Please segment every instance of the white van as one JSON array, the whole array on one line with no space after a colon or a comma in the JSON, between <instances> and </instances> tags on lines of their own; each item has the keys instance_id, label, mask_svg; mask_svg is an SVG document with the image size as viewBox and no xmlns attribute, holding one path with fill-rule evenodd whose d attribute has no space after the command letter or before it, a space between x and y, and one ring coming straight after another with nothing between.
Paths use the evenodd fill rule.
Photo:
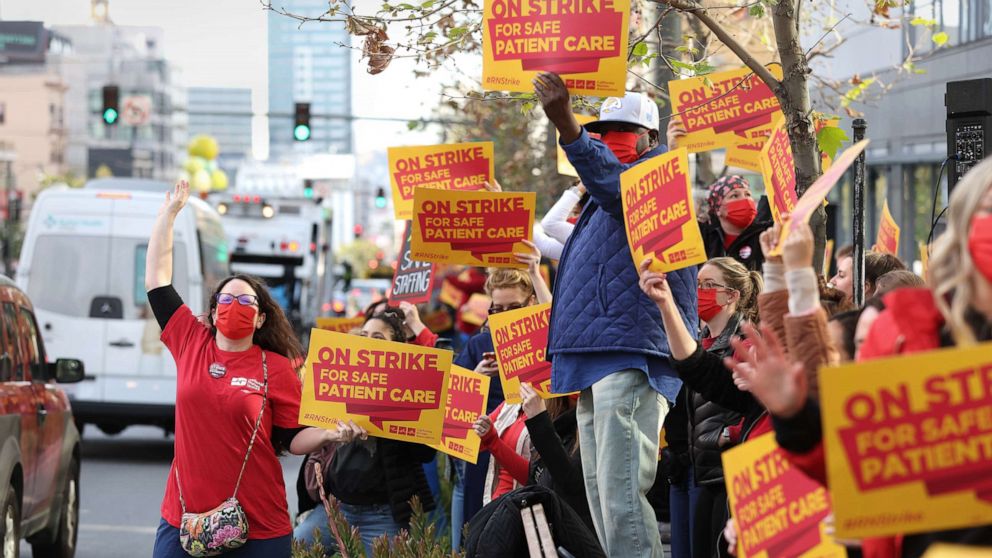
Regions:
<instances>
[{"instance_id":1,"label":"white van","mask_svg":"<svg viewBox=\"0 0 992 558\"><path fill-rule=\"evenodd\" d=\"M43 191L33 205L21 253L16 281L34 302L46 349L52 358L71 357L84 361L86 376L82 383L66 386L78 424L95 423L104 433L115 434L132 424L156 424L171 432L174 425L176 374L174 360L159 340L160 330L148 304L144 283L145 259L150 232L170 184L130 179L93 180L82 189L56 188ZM218 214L207 203L192 197L175 222L173 285L194 313L206 314L211 289L230 272L225 236Z\"/></svg>"}]
</instances>

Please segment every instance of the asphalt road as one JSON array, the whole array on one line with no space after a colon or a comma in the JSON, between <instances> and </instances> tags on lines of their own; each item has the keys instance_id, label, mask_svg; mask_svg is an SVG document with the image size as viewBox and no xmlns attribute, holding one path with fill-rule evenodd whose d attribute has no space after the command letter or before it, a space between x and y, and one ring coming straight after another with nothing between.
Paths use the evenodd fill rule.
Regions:
<instances>
[{"instance_id":1,"label":"asphalt road","mask_svg":"<svg viewBox=\"0 0 992 558\"><path fill-rule=\"evenodd\" d=\"M160 519L159 509L173 453L172 438L166 438L160 429L133 426L117 436L106 436L91 426L87 426L83 441L83 455L80 484L81 506L77 558L138 558L151 556L155 533ZM288 456L283 458L283 467L286 484L290 488L288 496L291 510L295 510L295 483L301 457ZM21 557L32 557L30 545L22 543Z\"/></svg>"}]
</instances>

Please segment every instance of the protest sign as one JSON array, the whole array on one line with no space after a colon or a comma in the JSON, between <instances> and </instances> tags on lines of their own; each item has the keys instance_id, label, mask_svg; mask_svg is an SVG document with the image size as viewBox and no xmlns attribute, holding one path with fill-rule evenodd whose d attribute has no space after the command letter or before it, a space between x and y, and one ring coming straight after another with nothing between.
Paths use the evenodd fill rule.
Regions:
<instances>
[{"instance_id":1,"label":"protest sign","mask_svg":"<svg viewBox=\"0 0 992 558\"><path fill-rule=\"evenodd\" d=\"M704 76L669 81L669 89L673 113L679 114L687 135L679 140L679 146L687 148L689 152L697 152L732 146L749 140L747 130L770 125L774 114L781 111L778 101L768 85L746 68L713 73ZM778 79L782 78L781 65L769 65L769 71Z\"/></svg>"},{"instance_id":2,"label":"protest sign","mask_svg":"<svg viewBox=\"0 0 992 558\"><path fill-rule=\"evenodd\" d=\"M879 252L897 255L899 243L900 228L894 219L891 213L886 199L884 203L881 216L874 250Z\"/></svg>"},{"instance_id":3,"label":"protest sign","mask_svg":"<svg viewBox=\"0 0 992 558\"><path fill-rule=\"evenodd\" d=\"M529 253L530 249L522 241L532 239L536 194L532 192L454 192L421 188L416 191L414 199L414 214L411 255L415 260L443 263L458 263L479 266L525 268L526 264L519 263L514 256L514 252Z\"/></svg>"},{"instance_id":4,"label":"protest sign","mask_svg":"<svg viewBox=\"0 0 992 558\"><path fill-rule=\"evenodd\" d=\"M332 427L336 420L352 420L367 430L371 436L428 444L440 443L452 355L450 351L314 329L311 333L310 345L303 376L303 388L299 420L300 424L325 428Z\"/></svg>"},{"instance_id":5,"label":"protest sign","mask_svg":"<svg viewBox=\"0 0 992 558\"><path fill-rule=\"evenodd\" d=\"M926 280L928 272L929 246L925 242L921 241L919 243L919 247L921 266L921 276Z\"/></svg>"},{"instance_id":6,"label":"protest sign","mask_svg":"<svg viewBox=\"0 0 992 558\"><path fill-rule=\"evenodd\" d=\"M561 145L560 138L560 132L555 131L556 137L557 169L559 174L575 177L578 177L577 172L568 160L565 152ZM595 117L586 115L577 114L573 115L581 126L598 119Z\"/></svg>"},{"instance_id":7,"label":"protest sign","mask_svg":"<svg viewBox=\"0 0 992 558\"><path fill-rule=\"evenodd\" d=\"M434 284L434 264L415 260L410 257L410 239L412 232L411 222L407 221L405 226L399 258L393 278L389 299L390 303L408 302L412 304L424 303L430 300Z\"/></svg>"},{"instance_id":8,"label":"protest sign","mask_svg":"<svg viewBox=\"0 0 992 558\"><path fill-rule=\"evenodd\" d=\"M439 298L440 302L448 305L456 309L460 308L467 300L465 293L451 282L447 277L442 282Z\"/></svg>"},{"instance_id":9,"label":"protest sign","mask_svg":"<svg viewBox=\"0 0 992 558\"><path fill-rule=\"evenodd\" d=\"M476 326L482 326L488 318L488 311L492 303L491 299L488 295L481 293L473 293L466 304L461 307L460 312L460 316L463 322Z\"/></svg>"},{"instance_id":10,"label":"protest sign","mask_svg":"<svg viewBox=\"0 0 992 558\"><path fill-rule=\"evenodd\" d=\"M477 463L481 440L473 429L474 422L480 415L485 414L491 377L453 365L449 379L441 443L430 446L444 453L471 463Z\"/></svg>"},{"instance_id":11,"label":"protest sign","mask_svg":"<svg viewBox=\"0 0 992 558\"><path fill-rule=\"evenodd\" d=\"M551 0L485 0L483 15L483 89L493 91L533 92L532 79L541 71L559 74L572 95L623 96L625 92L628 49L628 27L631 0L601 0L594 2L576 2L566 6Z\"/></svg>"},{"instance_id":12,"label":"protest sign","mask_svg":"<svg viewBox=\"0 0 992 558\"><path fill-rule=\"evenodd\" d=\"M422 321L427 328L436 333L440 333L445 332L453 328L454 323L450 313L445 309L440 309L425 313L422 317Z\"/></svg>"},{"instance_id":13,"label":"protest sign","mask_svg":"<svg viewBox=\"0 0 992 558\"><path fill-rule=\"evenodd\" d=\"M547 359L548 329L551 304L540 304L492 315L489 319L489 325L496 355L501 383L506 401L510 403L520 403L520 382L530 382L541 397L548 398L558 396L550 391L551 375L551 363Z\"/></svg>"},{"instance_id":14,"label":"protest sign","mask_svg":"<svg viewBox=\"0 0 992 558\"><path fill-rule=\"evenodd\" d=\"M762 172L761 163L761 155L762 149L771 133L772 125L768 124L747 130L745 134L745 138L741 143L727 147L725 158L725 165L735 167L760 173ZM771 118L777 119L778 113Z\"/></svg>"},{"instance_id":15,"label":"protest sign","mask_svg":"<svg viewBox=\"0 0 992 558\"><path fill-rule=\"evenodd\" d=\"M786 129L784 116L780 116L775 122L769 136L761 150L759 159L766 192L775 223L781 223L783 214L791 213L798 200L796 193L796 175L791 143Z\"/></svg>"},{"instance_id":16,"label":"protest sign","mask_svg":"<svg viewBox=\"0 0 992 558\"><path fill-rule=\"evenodd\" d=\"M681 148L650 159L623 172L620 177L625 226L634 265L639 266L646 256L652 258L651 270L662 272L672 271L705 262L707 258L696 216L690 181L687 150Z\"/></svg>"},{"instance_id":17,"label":"protest sign","mask_svg":"<svg viewBox=\"0 0 992 558\"><path fill-rule=\"evenodd\" d=\"M354 317L317 317L316 322L317 328L324 330L342 333L347 333L356 328L360 328L364 325L365 319L364 315Z\"/></svg>"},{"instance_id":18,"label":"protest sign","mask_svg":"<svg viewBox=\"0 0 992 558\"><path fill-rule=\"evenodd\" d=\"M834 504L837 538L858 538L926 532L988 524L992 513L992 418L992 343L965 348L951 348L830 368L820 368L819 379L827 471Z\"/></svg>"},{"instance_id":19,"label":"protest sign","mask_svg":"<svg viewBox=\"0 0 992 558\"><path fill-rule=\"evenodd\" d=\"M797 202L789 218L783 224L779 241L769 255L774 256L781 255L785 240L791 232L799 227L807 224L814 211L823 204L826 197L843 175L847 169L867 146L871 140L866 139L860 141L846 150L835 160L830 169L825 172L811 185Z\"/></svg>"},{"instance_id":20,"label":"protest sign","mask_svg":"<svg viewBox=\"0 0 992 558\"><path fill-rule=\"evenodd\" d=\"M412 218L414 193L417 188L426 188L459 191L473 191L483 189L486 182L492 182L494 175L494 147L492 142L471 142L467 143L409 147L389 147L388 152L389 175L393 193L394 214L397 220L408 220Z\"/></svg>"},{"instance_id":21,"label":"protest sign","mask_svg":"<svg viewBox=\"0 0 992 558\"><path fill-rule=\"evenodd\" d=\"M731 511L736 524L738 536L738 558L789 558L806 557L826 558L847 556L844 548L825 534L822 522L830 513L830 498L826 488L808 477L789 462L783 451L776 443L773 432L758 437L723 453L724 474Z\"/></svg>"},{"instance_id":22,"label":"protest sign","mask_svg":"<svg viewBox=\"0 0 992 558\"><path fill-rule=\"evenodd\" d=\"M937 543L929 546L922 558L992 558L992 549L985 547L967 546L941 543Z\"/></svg>"}]
</instances>

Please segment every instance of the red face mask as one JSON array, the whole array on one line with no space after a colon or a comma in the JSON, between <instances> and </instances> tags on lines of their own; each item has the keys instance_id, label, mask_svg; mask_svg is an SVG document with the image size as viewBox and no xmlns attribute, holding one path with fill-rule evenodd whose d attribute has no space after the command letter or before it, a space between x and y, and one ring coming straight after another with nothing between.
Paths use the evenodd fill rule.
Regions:
<instances>
[{"instance_id":1,"label":"red face mask","mask_svg":"<svg viewBox=\"0 0 992 558\"><path fill-rule=\"evenodd\" d=\"M630 132L611 131L602 134L601 140L607 145L621 163L632 163L640 158L643 153L638 151L636 146L640 138L648 134L648 130L641 134Z\"/></svg>"},{"instance_id":2,"label":"red face mask","mask_svg":"<svg viewBox=\"0 0 992 558\"><path fill-rule=\"evenodd\" d=\"M717 301L717 297L719 289L713 288L697 288L698 301L697 310L699 318L705 322L708 322L716 316L721 311L722 307Z\"/></svg>"},{"instance_id":3,"label":"red face mask","mask_svg":"<svg viewBox=\"0 0 992 558\"><path fill-rule=\"evenodd\" d=\"M979 217L977 216L972 219L968 240L969 252L976 267L987 281L992 282L992 215Z\"/></svg>"},{"instance_id":4,"label":"red face mask","mask_svg":"<svg viewBox=\"0 0 992 558\"><path fill-rule=\"evenodd\" d=\"M757 214L756 202L751 198L744 198L735 200L726 203L727 213L726 219L732 224L740 229L744 229L751 225Z\"/></svg>"},{"instance_id":5,"label":"red face mask","mask_svg":"<svg viewBox=\"0 0 992 558\"><path fill-rule=\"evenodd\" d=\"M256 307L241 305L237 300L225 305L217 304L217 316L215 324L218 330L227 338L233 340L238 340L253 336L255 329L255 325Z\"/></svg>"}]
</instances>

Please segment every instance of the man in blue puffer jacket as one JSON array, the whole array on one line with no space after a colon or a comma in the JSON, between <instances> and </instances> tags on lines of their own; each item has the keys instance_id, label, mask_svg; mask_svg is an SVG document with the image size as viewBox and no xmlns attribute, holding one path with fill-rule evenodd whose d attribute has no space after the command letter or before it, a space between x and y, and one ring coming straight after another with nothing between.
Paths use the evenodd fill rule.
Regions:
<instances>
[{"instance_id":1,"label":"man in blue puffer jacket","mask_svg":"<svg viewBox=\"0 0 992 558\"><path fill-rule=\"evenodd\" d=\"M603 102L599 120L581 128L572 113L568 89L557 75L542 72L533 84L547 116L560 133L563 148L591 197L563 251L555 284L548 352L552 362L552 389L559 393L580 391L577 414L586 492L597 533L609 556L663 557L656 518L646 496L656 477L661 424L682 385L668 361L670 350L657 307L640 291L638 273L632 259L624 229L619 175L624 171L668 150L660 143L658 107L648 97L635 93ZM668 280L689 331L698 331L696 268L668 273ZM682 131L670 124L667 132L670 146ZM601 140L591 139L587 130L601 135Z\"/></svg>"}]
</instances>

